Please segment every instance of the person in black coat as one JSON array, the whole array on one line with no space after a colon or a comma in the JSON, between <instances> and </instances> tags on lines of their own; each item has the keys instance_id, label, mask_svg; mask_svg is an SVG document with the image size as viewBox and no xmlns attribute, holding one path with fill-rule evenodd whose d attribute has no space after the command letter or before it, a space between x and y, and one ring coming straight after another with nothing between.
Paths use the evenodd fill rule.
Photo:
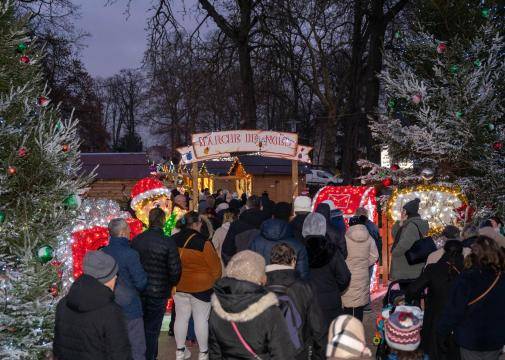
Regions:
<instances>
[{"instance_id":1,"label":"person in black coat","mask_svg":"<svg viewBox=\"0 0 505 360\"><path fill-rule=\"evenodd\" d=\"M297 196L295 199L293 204L295 216L293 218L290 222L293 232L294 237L299 241L303 243L303 237L302 232L304 220L311 211L311 199L307 196Z\"/></svg>"},{"instance_id":2,"label":"person in black coat","mask_svg":"<svg viewBox=\"0 0 505 360\"><path fill-rule=\"evenodd\" d=\"M163 227L166 215L161 208L154 208L149 213L149 229L135 237L132 241L132 248L139 253L141 263L148 277L147 287L141 295L142 304L144 316L144 324L146 340L146 360L156 359L158 348L158 340L165 311L172 287L178 283L181 273L181 262L176 244L168 237L163 234Z\"/></svg>"},{"instance_id":3,"label":"person in black coat","mask_svg":"<svg viewBox=\"0 0 505 360\"><path fill-rule=\"evenodd\" d=\"M262 223L265 219L265 215L263 211L260 210L260 199L256 196L252 195L247 200L246 210L240 215L238 220L234 221L230 226L222 246L222 260L226 266L228 262L237 252L236 236L247 231L251 233L251 236L255 236L258 232L253 230L259 230Z\"/></svg>"},{"instance_id":4,"label":"person in black coat","mask_svg":"<svg viewBox=\"0 0 505 360\"><path fill-rule=\"evenodd\" d=\"M341 294L348 286L351 278L351 274L343 257L340 252L330 245L326 235L326 221L322 215L318 213L311 213L306 218L303 231L308 253L310 272L310 283L315 294L323 315L323 326L327 333L331 321L343 313L342 305Z\"/></svg>"},{"instance_id":5,"label":"person in black coat","mask_svg":"<svg viewBox=\"0 0 505 360\"><path fill-rule=\"evenodd\" d=\"M73 283L67 295L61 299L56 308L55 331L53 346L53 353L58 360L97 360L101 359L118 360L128 360L132 359L126 324L121 308L114 301L113 291L117 277L118 267L114 259L110 256L101 251L90 251L84 256L83 267L84 273Z\"/></svg>"},{"instance_id":6,"label":"person in black coat","mask_svg":"<svg viewBox=\"0 0 505 360\"><path fill-rule=\"evenodd\" d=\"M295 270L296 260L296 255L294 250L285 243L273 246L270 262L266 267L267 281L267 289L274 292L287 295L294 303L301 317L302 323L300 327L299 337L302 341L302 346L297 352L295 359L300 360L304 360L309 358L309 353L312 353L312 359L325 359L325 351L324 346L326 329L322 325L322 316L321 311L317 303L313 301L314 295L309 283L302 281Z\"/></svg>"},{"instance_id":7,"label":"person in black coat","mask_svg":"<svg viewBox=\"0 0 505 360\"><path fill-rule=\"evenodd\" d=\"M436 263L427 265L420 277L407 288L406 295L407 303L420 298L427 287L428 295L425 304L425 310L421 335L421 347L425 353L429 354L430 359L437 360L445 359L449 360L457 358L452 354L444 352L440 347L441 344L436 331L436 325L447 302L452 285L463 269L463 246L459 240L450 240L445 243L443 257Z\"/></svg>"},{"instance_id":8,"label":"person in black coat","mask_svg":"<svg viewBox=\"0 0 505 360\"><path fill-rule=\"evenodd\" d=\"M315 212L321 214L325 218L326 222L326 235L329 240L331 245L335 246L340 253L345 260L347 257L347 248L345 236L345 232L341 233L337 232L336 228L333 227L331 220L331 210L328 204L323 202L317 205Z\"/></svg>"},{"instance_id":9,"label":"person in black coat","mask_svg":"<svg viewBox=\"0 0 505 360\"><path fill-rule=\"evenodd\" d=\"M225 271L225 277L216 283L212 297L212 310L209 321L209 355L211 360L223 360L252 359L256 356L263 360L285 360L294 358L294 348L289 337L285 321L278 305L276 294L267 291L263 286L266 281L264 258L248 249L236 254L230 261ZM245 341L246 345L239 340L239 336ZM233 323L237 330L233 329ZM246 347L250 347L250 352Z\"/></svg>"},{"instance_id":10,"label":"person in black coat","mask_svg":"<svg viewBox=\"0 0 505 360\"><path fill-rule=\"evenodd\" d=\"M465 258L465 269L455 281L450 293L448 301L442 313L437 330L442 339L453 333L456 343L460 346L461 360L480 359L498 359L505 344L505 312L504 308L505 300L505 256L495 241L489 237L479 236L472 246L472 253Z\"/></svg>"}]
</instances>

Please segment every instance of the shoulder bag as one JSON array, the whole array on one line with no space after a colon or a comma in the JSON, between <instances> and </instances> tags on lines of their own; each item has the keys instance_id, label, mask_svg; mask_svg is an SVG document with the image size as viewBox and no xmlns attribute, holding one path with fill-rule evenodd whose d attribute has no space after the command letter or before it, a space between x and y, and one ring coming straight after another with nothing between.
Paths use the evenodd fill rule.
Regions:
<instances>
[{"instance_id":1,"label":"shoulder bag","mask_svg":"<svg viewBox=\"0 0 505 360\"><path fill-rule=\"evenodd\" d=\"M414 265L424 263L426 262L429 255L433 252L437 250L436 246L431 236L425 237L424 238L417 224L413 223L413 224L418 229L419 239L412 245L410 249L405 252L405 256L409 265Z\"/></svg>"},{"instance_id":2,"label":"shoulder bag","mask_svg":"<svg viewBox=\"0 0 505 360\"><path fill-rule=\"evenodd\" d=\"M492 284L488 287L488 289L476 298L468 303L468 306L474 305L476 303L480 301L486 296L488 295L491 290L495 287L499 280L501 276L501 272L499 272L496 277Z\"/></svg>"}]
</instances>

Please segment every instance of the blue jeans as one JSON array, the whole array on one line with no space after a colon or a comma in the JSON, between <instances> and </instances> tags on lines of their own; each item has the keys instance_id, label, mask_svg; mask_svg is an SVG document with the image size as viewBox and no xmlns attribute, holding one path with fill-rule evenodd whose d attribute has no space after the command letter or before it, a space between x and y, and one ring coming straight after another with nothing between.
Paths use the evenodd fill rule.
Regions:
<instances>
[{"instance_id":1,"label":"blue jeans","mask_svg":"<svg viewBox=\"0 0 505 360\"><path fill-rule=\"evenodd\" d=\"M139 318L135 319L127 320L127 325L128 335L131 347L133 360L145 360L146 348L146 341L144 325L143 318Z\"/></svg>"},{"instance_id":2,"label":"blue jeans","mask_svg":"<svg viewBox=\"0 0 505 360\"><path fill-rule=\"evenodd\" d=\"M159 298L143 297L142 301L144 317L144 324L146 343L146 360L156 360L158 355L158 340L160 333L164 315L165 313L168 300L167 298Z\"/></svg>"}]
</instances>

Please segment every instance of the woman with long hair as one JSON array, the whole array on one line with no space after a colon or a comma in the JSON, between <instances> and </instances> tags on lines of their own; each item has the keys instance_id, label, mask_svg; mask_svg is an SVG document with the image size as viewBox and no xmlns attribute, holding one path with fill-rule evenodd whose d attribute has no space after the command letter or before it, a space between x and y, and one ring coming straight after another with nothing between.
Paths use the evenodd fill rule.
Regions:
<instances>
[{"instance_id":1,"label":"woman with long hair","mask_svg":"<svg viewBox=\"0 0 505 360\"><path fill-rule=\"evenodd\" d=\"M446 337L453 333L456 344L460 347L461 360L467 360L474 359L495 360L499 358L505 343L505 257L503 252L494 240L480 235L472 245L472 253L465 258L465 269L455 281L450 294L449 300L445 307L438 325L438 332L442 337Z\"/></svg>"},{"instance_id":2,"label":"woman with long hair","mask_svg":"<svg viewBox=\"0 0 505 360\"><path fill-rule=\"evenodd\" d=\"M200 352L198 360L208 360L208 322L211 306L210 301L214 284L221 276L221 263L212 243L201 234L202 221L197 212L189 212L178 221L176 226L181 230L171 238L178 247L181 260L182 270L180 281L177 285L174 297L175 308L177 316L175 321L174 330L177 347L176 360L182 360L191 358L191 353L186 349L185 344L189 320L193 315L196 336Z\"/></svg>"},{"instance_id":3,"label":"woman with long hair","mask_svg":"<svg viewBox=\"0 0 505 360\"><path fill-rule=\"evenodd\" d=\"M407 302L420 298L426 288L428 292L425 304L425 311L422 330L421 331L421 347L424 352L428 354L430 359L455 359L454 354L445 353L439 346L440 342L437 343L437 335L435 327L448 300L450 289L453 283L463 270L463 248L462 243L458 240L448 240L444 246L444 252L440 260L436 263L427 265L420 277L408 287L406 294Z\"/></svg>"}]
</instances>

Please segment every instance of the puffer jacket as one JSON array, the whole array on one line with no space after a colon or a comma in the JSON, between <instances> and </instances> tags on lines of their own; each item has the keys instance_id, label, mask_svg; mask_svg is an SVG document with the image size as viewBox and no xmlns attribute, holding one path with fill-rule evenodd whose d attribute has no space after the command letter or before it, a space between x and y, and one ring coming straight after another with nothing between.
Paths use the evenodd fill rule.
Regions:
<instances>
[{"instance_id":1,"label":"puffer jacket","mask_svg":"<svg viewBox=\"0 0 505 360\"><path fill-rule=\"evenodd\" d=\"M270 258L272 249L275 245L283 243L287 244L295 251L297 259L296 269L301 279L308 279L310 274L309 271L309 265L307 252L305 246L293 237L290 225L285 221L277 219L268 219L262 225L260 231L260 235L255 238L250 245L250 249L263 256L267 265L270 264Z\"/></svg>"},{"instance_id":2,"label":"puffer jacket","mask_svg":"<svg viewBox=\"0 0 505 360\"><path fill-rule=\"evenodd\" d=\"M348 255L346 246L345 235L345 224L342 216L339 221L340 221L339 230L335 227L331 220L331 211L329 205L325 203L319 203L315 211L325 217L327 226L326 231L326 235L331 242L331 243L342 255L345 259Z\"/></svg>"},{"instance_id":3,"label":"puffer jacket","mask_svg":"<svg viewBox=\"0 0 505 360\"><path fill-rule=\"evenodd\" d=\"M209 321L209 355L211 360L251 360L252 356L241 343L230 322L235 322L241 335L247 343L262 360L281 360L294 359L294 349L289 337L284 319L278 307L278 301L276 295L267 291L262 287L253 283L225 277L216 283L212 297L212 310Z\"/></svg>"},{"instance_id":4,"label":"puffer jacket","mask_svg":"<svg viewBox=\"0 0 505 360\"><path fill-rule=\"evenodd\" d=\"M61 299L56 308L55 332L53 344L53 353L58 360L131 360L131 352L125 320L121 309L114 301L113 292L94 278L88 275L82 275L72 285L67 295Z\"/></svg>"},{"instance_id":5,"label":"puffer jacket","mask_svg":"<svg viewBox=\"0 0 505 360\"><path fill-rule=\"evenodd\" d=\"M345 261L351 273L351 278L349 286L342 295L342 300L343 306L348 308L364 306L369 302L370 290L370 286L369 267L376 263L379 257L377 248L374 240L369 233L366 225L353 225L347 231L346 236L346 240L348 255Z\"/></svg>"},{"instance_id":6,"label":"puffer jacket","mask_svg":"<svg viewBox=\"0 0 505 360\"><path fill-rule=\"evenodd\" d=\"M169 298L172 287L178 283L181 273L181 265L176 243L164 234L162 229L153 227L140 234L133 239L131 247L139 253L141 263L148 276L148 283L146 288L141 295L154 298Z\"/></svg>"},{"instance_id":7,"label":"puffer jacket","mask_svg":"<svg viewBox=\"0 0 505 360\"><path fill-rule=\"evenodd\" d=\"M429 230L429 223L417 216L407 219L402 226L397 222L393 225L392 233L395 240L392 251L391 269L390 274L392 280L415 279L419 277L424 267L424 263L409 265L405 256L405 252L409 250L415 242L421 238L426 236Z\"/></svg>"}]
</instances>

